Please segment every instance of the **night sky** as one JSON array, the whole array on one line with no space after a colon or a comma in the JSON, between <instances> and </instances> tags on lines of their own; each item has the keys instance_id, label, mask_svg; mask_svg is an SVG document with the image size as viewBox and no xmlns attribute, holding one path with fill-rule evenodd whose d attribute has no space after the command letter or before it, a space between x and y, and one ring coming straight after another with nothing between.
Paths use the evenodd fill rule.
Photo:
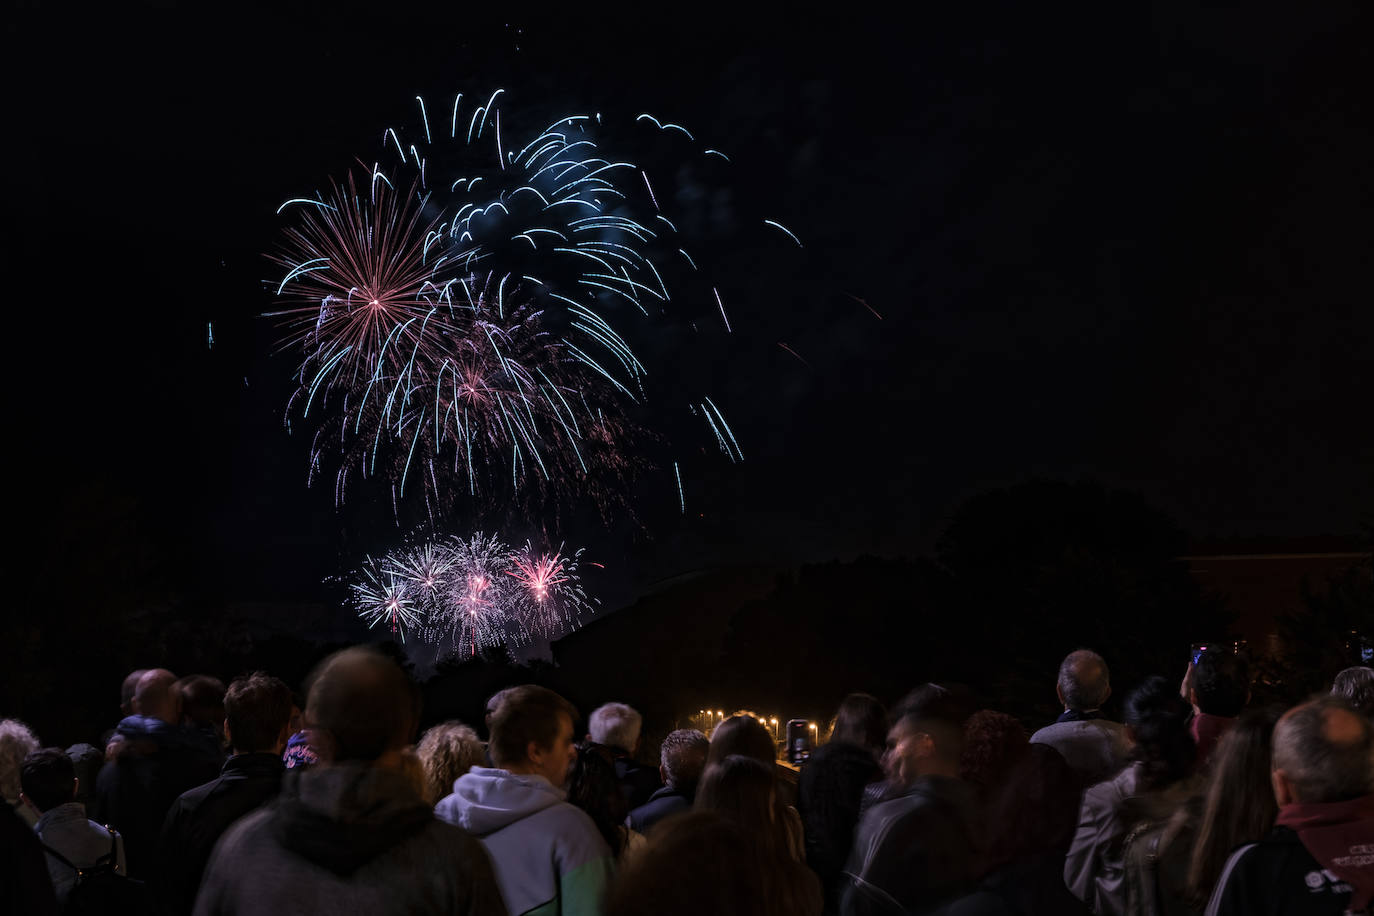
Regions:
<instances>
[{"instance_id":1,"label":"night sky","mask_svg":"<svg viewBox=\"0 0 1374 916\"><path fill-rule=\"evenodd\" d=\"M614 602L661 578L719 561L786 562L926 552L964 497L1036 476L1094 480L1139 491L1197 538L1353 533L1374 509L1370 265L1374 114L1366 64L1370 19L1355 3L1147 9L1106 5L1056 12L1021 3L922 14L910 24L789 12L758 22L691 7L625 16L587 4L554 18L457 14L455 4L298 7L254 14L233 5L131 3L92 12L25 2L7 24L17 70L9 92L10 204L19 206L7 269L9 373L11 524L42 533L61 526L108 538L102 519L129 516L179 591L226 600L322 601L324 580L402 536L362 506L335 511L330 487L305 488L307 440L281 425L295 363L268 320L278 203L324 186L359 157L378 158L384 127L413 117L415 94L437 99L505 87L510 101L631 119L642 111L689 126L700 143L730 152L731 179L703 185L722 217L714 268L741 332L703 357L748 459L694 461L683 517L670 473L648 477L635 495L642 525L575 516L560 533L608 566L603 592ZM764 216L787 224L806 247L750 229Z\"/></svg>"}]
</instances>

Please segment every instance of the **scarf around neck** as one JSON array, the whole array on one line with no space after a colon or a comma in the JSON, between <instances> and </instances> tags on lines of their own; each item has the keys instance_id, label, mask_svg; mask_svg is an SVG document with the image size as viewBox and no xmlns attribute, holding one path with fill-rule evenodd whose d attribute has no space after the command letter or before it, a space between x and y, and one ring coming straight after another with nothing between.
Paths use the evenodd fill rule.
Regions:
<instances>
[{"instance_id":1,"label":"scarf around neck","mask_svg":"<svg viewBox=\"0 0 1374 916\"><path fill-rule=\"evenodd\" d=\"M1323 868L1352 886L1353 890L1349 909L1358 911L1374 900L1374 794L1347 801L1323 803L1297 803L1286 805L1279 812L1276 824L1294 830L1305 848Z\"/></svg>"}]
</instances>

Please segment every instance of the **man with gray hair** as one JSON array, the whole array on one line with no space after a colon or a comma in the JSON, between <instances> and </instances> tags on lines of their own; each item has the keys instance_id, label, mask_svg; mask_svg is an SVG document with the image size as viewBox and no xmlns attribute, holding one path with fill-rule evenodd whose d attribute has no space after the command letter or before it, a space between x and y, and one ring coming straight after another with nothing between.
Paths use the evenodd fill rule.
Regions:
<instances>
[{"instance_id":1,"label":"man with gray hair","mask_svg":"<svg viewBox=\"0 0 1374 916\"><path fill-rule=\"evenodd\" d=\"M646 804L654 793L663 786L655 770L636 761L634 756L639 749L642 723L642 716L638 711L624 703L610 702L599 707L590 714L588 740L604 746L610 750L615 766L617 778L628 809L632 810Z\"/></svg>"},{"instance_id":2,"label":"man with gray hair","mask_svg":"<svg viewBox=\"0 0 1374 916\"><path fill-rule=\"evenodd\" d=\"M1374 726L1339 697L1326 695L1297 706L1280 719L1274 730L1270 781L1280 810L1268 838L1240 848L1228 859L1206 911L1209 916L1240 914L1339 914L1364 912L1374 898Z\"/></svg>"},{"instance_id":3,"label":"man with gray hair","mask_svg":"<svg viewBox=\"0 0 1374 916\"><path fill-rule=\"evenodd\" d=\"M670 733L661 744L659 773L664 785L652 794L646 803L632 810L626 820L630 828L642 834L659 821L671 814L692 808L696 790L705 766L710 744L705 734L695 729L679 729Z\"/></svg>"},{"instance_id":4,"label":"man with gray hair","mask_svg":"<svg viewBox=\"0 0 1374 916\"><path fill-rule=\"evenodd\" d=\"M1338 673L1333 682L1331 693L1345 699L1358 712L1368 718L1374 719L1374 668L1358 666L1347 668Z\"/></svg>"},{"instance_id":5,"label":"man with gray hair","mask_svg":"<svg viewBox=\"0 0 1374 916\"><path fill-rule=\"evenodd\" d=\"M1064 710L1053 724L1040 729L1030 739L1031 743L1044 744L1059 752L1085 785L1091 785L1111 777L1125 764L1129 749L1124 726L1105 718L1100 710L1111 694L1109 670L1104 659L1091 649L1079 649L1066 656L1059 669L1056 691Z\"/></svg>"}]
</instances>

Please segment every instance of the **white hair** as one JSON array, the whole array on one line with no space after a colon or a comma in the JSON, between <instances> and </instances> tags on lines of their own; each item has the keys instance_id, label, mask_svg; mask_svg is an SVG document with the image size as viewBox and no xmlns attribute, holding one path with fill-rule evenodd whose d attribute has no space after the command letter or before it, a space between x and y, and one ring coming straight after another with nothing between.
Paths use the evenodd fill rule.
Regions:
<instances>
[{"instance_id":1,"label":"white hair","mask_svg":"<svg viewBox=\"0 0 1374 916\"><path fill-rule=\"evenodd\" d=\"M14 719L2 719L0 723L0 793L6 801L12 803L18 799L21 791L21 769L24 758L40 746L38 739L25 723Z\"/></svg>"},{"instance_id":2,"label":"white hair","mask_svg":"<svg viewBox=\"0 0 1374 916\"><path fill-rule=\"evenodd\" d=\"M600 706L590 714L589 721L590 736L592 741L629 752L633 752L640 735L642 720L641 714L631 707L623 703L613 702Z\"/></svg>"}]
</instances>

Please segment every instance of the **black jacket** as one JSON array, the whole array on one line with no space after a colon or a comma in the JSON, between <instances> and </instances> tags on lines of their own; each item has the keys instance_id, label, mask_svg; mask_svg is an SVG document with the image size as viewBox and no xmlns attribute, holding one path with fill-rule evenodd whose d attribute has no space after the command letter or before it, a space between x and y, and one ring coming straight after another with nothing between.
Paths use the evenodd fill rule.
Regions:
<instances>
[{"instance_id":1,"label":"black jacket","mask_svg":"<svg viewBox=\"0 0 1374 916\"><path fill-rule=\"evenodd\" d=\"M672 814L691 809L694 800L692 795L674 788L662 787L653 793L647 802L631 811L628 817L629 827L642 835L657 823Z\"/></svg>"},{"instance_id":2,"label":"black jacket","mask_svg":"<svg viewBox=\"0 0 1374 916\"><path fill-rule=\"evenodd\" d=\"M853 851L844 871L848 880L840 910L846 916L893 916L936 912L942 905L972 890L980 868L980 845L977 838L975 798L970 787L958 780L942 777L924 777L917 780L903 796L872 806L865 814L857 829Z\"/></svg>"},{"instance_id":3,"label":"black jacket","mask_svg":"<svg viewBox=\"0 0 1374 916\"><path fill-rule=\"evenodd\" d=\"M654 793L662 787L662 782L656 769L639 763L627 752L619 748L611 747L617 778L628 810L632 810L645 804Z\"/></svg>"},{"instance_id":4,"label":"black jacket","mask_svg":"<svg viewBox=\"0 0 1374 916\"><path fill-rule=\"evenodd\" d=\"M123 834L130 877L145 879L152 874L157 842L164 819L173 802L184 792L216 777L224 758L189 730L141 716L131 716L121 722L116 733L121 737L120 749L101 769L97 781L94 820L112 825Z\"/></svg>"},{"instance_id":5,"label":"black jacket","mask_svg":"<svg viewBox=\"0 0 1374 916\"><path fill-rule=\"evenodd\" d=\"M1280 825L1264 841L1239 848L1228 860L1206 912L1207 916L1265 916L1269 914L1288 916L1343 916L1350 897L1350 886L1326 873L1305 847L1296 832Z\"/></svg>"},{"instance_id":6,"label":"black jacket","mask_svg":"<svg viewBox=\"0 0 1374 916\"><path fill-rule=\"evenodd\" d=\"M859 820L860 804L866 785L881 778L881 769L874 753L858 745L832 741L818 748L802 766L799 778L798 808L804 828L806 860L821 880L828 913L837 912L843 867L853 844L855 829Z\"/></svg>"},{"instance_id":7,"label":"black jacket","mask_svg":"<svg viewBox=\"0 0 1374 916\"><path fill-rule=\"evenodd\" d=\"M281 758L273 753L256 753L235 756L226 761L217 779L183 793L171 806L161 832L158 862L157 895L164 913L184 916L191 913L204 870L214 845L232 823L276 797L280 789L284 768Z\"/></svg>"}]
</instances>

